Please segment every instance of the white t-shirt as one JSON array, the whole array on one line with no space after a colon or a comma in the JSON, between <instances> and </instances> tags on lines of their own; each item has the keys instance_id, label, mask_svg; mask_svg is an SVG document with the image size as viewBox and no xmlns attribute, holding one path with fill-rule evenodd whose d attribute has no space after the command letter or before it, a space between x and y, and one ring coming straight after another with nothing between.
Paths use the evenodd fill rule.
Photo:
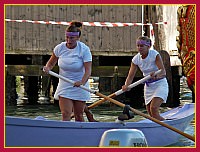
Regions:
<instances>
[{"instance_id":1,"label":"white t-shirt","mask_svg":"<svg viewBox=\"0 0 200 152\"><path fill-rule=\"evenodd\" d=\"M158 70L158 68L155 62L156 58L156 57L159 53L155 50L149 50L148 55L145 59L142 59L141 55L139 54L141 53L139 53L133 57L132 61L135 65L139 65L138 66L143 73L143 76L147 76L148 75L152 72L154 72Z\"/></svg>"},{"instance_id":2,"label":"white t-shirt","mask_svg":"<svg viewBox=\"0 0 200 152\"><path fill-rule=\"evenodd\" d=\"M147 85L145 83L144 90L145 105L149 104L154 97L157 97L162 98L164 103L166 103L168 95L169 88L168 87L167 79L165 78L151 83ZM138 66L143 73L144 76L146 76L150 74L152 72L154 72L158 70L158 68L155 61L156 59L156 57L159 53L155 50L149 50L148 55L145 59L142 59L140 53L139 53L133 57L132 61L135 65L139 65Z\"/></svg>"},{"instance_id":3,"label":"white t-shirt","mask_svg":"<svg viewBox=\"0 0 200 152\"><path fill-rule=\"evenodd\" d=\"M57 45L54 49L54 53L56 57L58 57L59 74L75 82L77 81L81 81L84 74L85 73L84 62L91 62L92 60L92 56L89 47L83 43L79 41L77 41L77 45L74 49L70 49L66 47L66 42L63 42ZM75 100L86 101L90 100L90 94L89 92L78 87L73 87L73 85L67 82L60 79L59 80L59 81L57 89L55 93L54 98L58 100L58 96L62 96L63 97ZM87 82L84 86L89 88L89 82Z\"/></svg>"}]
</instances>

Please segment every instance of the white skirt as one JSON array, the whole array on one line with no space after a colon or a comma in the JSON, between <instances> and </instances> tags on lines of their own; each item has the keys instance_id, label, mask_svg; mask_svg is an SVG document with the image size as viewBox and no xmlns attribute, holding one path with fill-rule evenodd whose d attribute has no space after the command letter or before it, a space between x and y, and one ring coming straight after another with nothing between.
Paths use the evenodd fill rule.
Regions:
<instances>
[{"instance_id":1,"label":"white skirt","mask_svg":"<svg viewBox=\"0 0 200 152\"><path fill-rule=\"evenodd\" d=\"M90 96L90 92L87 91L82 89L83 88L78 87L74 87L72 84L67 82L60 79L59 80L59 81L56 91L54 95L54 98L57 100L59 100L59 96L62 97L74 100L83 101L89 101L91 99ZM88 88L89 88L89 82L87 82L84 86Z\"/></svg>"},{"instance_id":2,"label":"white skirt","mask_svg":"<svg viewBox=\"0 0 200 152\"><path fill-rule=\"evenodd\" d=\"M163 99L163 103L166 103L168 95L169 90L168 83L166 78L162 78L164 79L161 79L157 81L151 83L145 84L144 89L144 93L145 105L149 104L154 97L161 97L159 98Z\"/></svg>"}]
</instances>

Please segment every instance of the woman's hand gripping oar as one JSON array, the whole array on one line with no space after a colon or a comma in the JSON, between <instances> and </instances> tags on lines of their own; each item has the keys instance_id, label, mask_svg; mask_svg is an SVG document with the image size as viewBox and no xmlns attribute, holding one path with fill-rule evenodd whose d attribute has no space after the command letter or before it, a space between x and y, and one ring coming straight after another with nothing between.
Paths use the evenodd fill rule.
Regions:
<instances>
[{"instance_id":1,"label":"woman's hand gripping oar","mask_svg":"<svg viewBox=\"0 0 200 152\"><path fill-rule=\"evenodd\" d=\"M171 126L156 119L135 109L130 107L130 110L135 113L148 119L153 121L154 122L159 124L173 131L178 133L187 138L193 141L195 141L195 137L194 137L179 130ZM90 89L82 85L79 87L85 90L91 92L89 93L93 93L99 96L100 97L104 98L109 101L119 106L124 108L125 106L126 105L122 103L109 97L104 95L100 93ZM49 74L56 77L61 79L72 84L73 86L74 82L75 81L69 80L69 79L55 73L51 71L49 71Z\"/></svg>"},{"instance_id":2,"label":"woman's hand gripping oar","mask_svg":"<svg viewBox=\"0 0 200 152\"><path fill-rule=\"evenodd\" d=\"M151 76L149 75L133 83L128 86L128 90L129 90L138 85L143 83L151 78ZM108 100L104 98L102 99L97 101L89 106L88 105L88 109L90 109L97 106L106 101ZM113 98L125 92L121 90L123 89L116 91L116 92L109 95L108 96L109 98ZM161 71L162 70L159 70L155 72L155 75L159 74Z\"/></svg>"}]
</instances>

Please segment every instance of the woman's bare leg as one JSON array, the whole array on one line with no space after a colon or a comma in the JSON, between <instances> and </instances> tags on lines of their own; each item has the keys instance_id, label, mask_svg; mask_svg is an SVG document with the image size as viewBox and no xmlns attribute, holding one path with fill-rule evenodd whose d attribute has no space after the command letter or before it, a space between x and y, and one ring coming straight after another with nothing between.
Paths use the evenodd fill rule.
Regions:
<instances>
[{"instance_id":1,"label":"woman's bare leg","mask_svg":"<svg viewBox=\"0 0 200 152\"><path fill-rule=\"evenodd\" d=\"M73 108L74 111L75 121L79 121L84 122L84 118L83 115L86 104L85 102L81 101L73 101L74 109Z\"/></svg>"},{"instance_id":2,"label":"woman's bare leg","mask_svg":"<svg viewBox=\"0 0 200 152\"><path fill-rule=\"evenodd\" d=\"M70 121L71 120L71 116L73 107L73 101L70 99L65 98L61 97L59 97L59 105L62 116L62 120L65 121Z\"/></svg>"},{"instance_id":3,"label":"woman's bare leg","mask_svg":"<svg viewBox=\"0 0 200 152\"><path fill-rule=\"evenodd\" d=\"M94 119L93 115L88 108L86 104L84 111L86 115L89 122L96 122L98 121Z\"/></svg>"},{"instance_id":4,"label":"woman's bare leg","mask_svg":"<svg viewBox=\"0 0 200 152\"><path fill-rule=\"evenodd\" d=\"M149 114L151 116L161 121L166 119L164 119L164 118L160 116L159 109L161 105L163 102L163 100L162 99L158 97L154 97L152 100L146 107Z\"/></svg>"}]
</instances>

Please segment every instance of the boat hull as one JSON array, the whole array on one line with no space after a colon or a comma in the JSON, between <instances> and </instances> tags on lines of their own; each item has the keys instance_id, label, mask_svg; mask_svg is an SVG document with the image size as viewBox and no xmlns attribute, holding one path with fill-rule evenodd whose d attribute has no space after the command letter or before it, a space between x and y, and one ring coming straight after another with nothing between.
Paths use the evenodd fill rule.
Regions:
<instances>
[{"instance_id":1,"label":"boat hull","mask_svg":"<svg viewBox=\"0 0 200 152\"><path fill-rule=\"evenodd\" d=\"M40 120L36 119L22 118L6 116L5 121L6 119L5 137L6 141L5 143L6 147L55 147L98 147L102 136L105 131L112 129L137 129L142 131L146 138L148 146L164 146L172 144L177 142L180 136L181 135L171 130L149 120L144 120L137 122L127 122L123 123L109 122L67 122L52 120ZM184 131L194 117L194 104L188 104L181 108L176 108L169 112L163 114L164 117L169 118L173 120L168 120L164 122L175 128L179 129L180 131Z\"/></svg>"}]
</instances>

